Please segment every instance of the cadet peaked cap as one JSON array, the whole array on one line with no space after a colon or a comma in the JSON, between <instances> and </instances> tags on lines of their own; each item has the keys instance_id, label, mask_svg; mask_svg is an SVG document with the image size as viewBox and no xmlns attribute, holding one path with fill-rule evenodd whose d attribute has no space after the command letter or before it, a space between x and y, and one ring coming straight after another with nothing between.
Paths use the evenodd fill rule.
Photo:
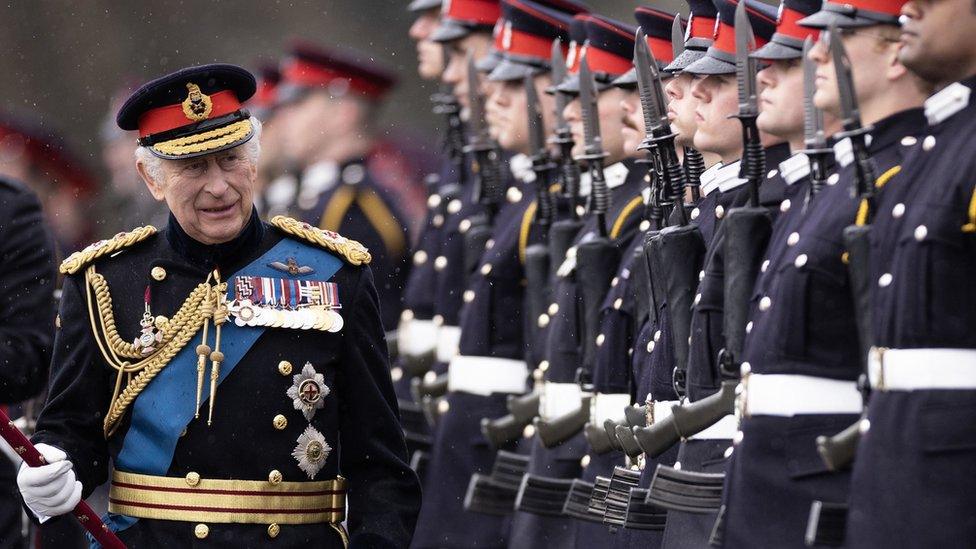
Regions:
<instances>
[{"instance_id":1,"label":"cadet peaked cap","mask_svg":"<svg viewBox=\"0 0 976 549\"><path fill-rule=\"evenodd\" d=\"M440 24L431 35L431 40L438 42L448 42L460 39L474 32L486 32L493 28L501 13L499 0L444 0Z\"/></svg>"},{"instance_id":2,"label":"cadet peaked cap","mask_svg":"<svg viewBox=\"0 0 976 549\"><path fill-rule=\"evenodd\" d=\"M122 105L116 119L118 126L124 130L139 130L139 145L146 146L156 156L170 159L195 157L231 148L247 142L254 136L249 112L242 105L255 94L256 86L255 77L244 68L228 64L210 64L180 70L147 83L135 91Z\"/></svg>"},{"instance_id":3,"label":"cadet peaked cap","mask_svg":"<svg viewBox=\"0 0 976 549\"><path fill-rule=\"evenodd\" d=\"M678 48L679 44L672 44L672 50L683 49L682 53L663 69L669 72L680 72L696 61L704 56L708 47L712 45L714 33L718 15L717 9L711 0L687 0L690 10L688 21L685 31L683 48Z\"/></svg>"},{"instance_id":4,"label":"cadet peaked cap","mask_svg":"<svg viewBox=\"0 0 976 549\"><path fill-rule=\"evenodd\" d=\"M827 29L832 23L839 28L853 28L884 24L896 26L900 26L898 19L902 7L907 0L853 0L841 2L833 2L828 0L823 3L819 11L799 21L799 25L819 29Z\"/></svg>"},{"instance_id":5,"label":"cadet peaked cap","mask_svg":"<svg viewBox=\"0 0 976 549\"><path fill-rule=\"evenodd\" d=\"M488 55L476 62L476 68L479 72L490 73L501 64L505 56L504 52L505 30L510 15L506 8L506 2L503 0L501 7L502 12L493 30L493 45ZM589 12L589 7L582 3L574 0L536 0L527 4L531 4L530 8L542 8L571 17L577 14ZM548 68L548 52L546 58L546 65ZM526 22L521 25L526 27ZM563 37L563 42L568 41Z\"/></svg>"},{"instance_id":6,"label":"cadet peaked cap","mask_svg":"<svg viewBox=\"0 0 976 549\"><path fill-rule=\"evenodd\" d=\"M500 41L502 60L489 76L490 80L499 81L520 80L528 76L548 72L551 68L551 54L553 41L557 39L563 44L568 44L570 38L569 31L573 18L573 14L548 8L541 3L528 0L503 0L502 9L505 22ZM563 55L567 53L568 45L563 47Z\"/></svg>"},{"instance_id":7,"label":"cadet peaked cap","mask_svg":"<svg viewBox=\"0 0 976 549\"><path fill-rule=\"evenodd\" d=\"M751 54L753 58L768 60L777 60L796 59L802 57L803 43L808 36L816 40L819 34L817 30L799 25L800 20L818 11L821 5L820 0L783 0L779 7L776 31L768 43Z\"/></svg>"},{"instance_id":8,"label":"cadet peaked cap","mask_svg":"<svg viewBox=\"0 0 976 549\"><path fill-rule=\"evenodd\" d=\"M411 12L420 12L435 9L440 9L442 5L442 0L413 0L408 5L407 10Z\"/></svg>"},{"instance_id":9,"label":"cadet peaked cap","mask_svg":"<svg viewBox=\"0 0 976 549\"><path fill-rule=\"evenodd\" d=\"M285 59L281 67L282 81L278 94L279 101L293 101L309 90L317 88L326 88L334 95L343 95L351 91L372 99L379 99L389 91L396 83L396 78L392 72L371 59L369 54L349 49L328 49L305 42L295 42L291 49L291 55Z\"/></svg>"},{"instance_id":10,"label":"cadet peaked cap","mask_svg":"<svg viewBox=\"0 0 976 549\"><path fill-rule=\"evenodd\" d=\"M281 73L277 63L265 62L258 65L257 75L258 73L256 92L247 104L251 112L260 119L267 115L277 105L277 94L279 85L281 81Z\"/></svg>"},{"instance_id":11,"label":"cadet peaked cap","mask_svg":"<svg viewBox=\"0 0 976 549\"><path fill-rule=\"evenodd\" d=\"M591 14L584 22L586 33L586 41L583 48L578 48L577 57L565 81L555 88L560 92L570 94L579 94L579 62L584 54L594 77L598 90L602 91L612 86L613 81L631 69L635 41L636 27L599 15Z\"/></svg>"},{"instance_id":12,"label":"cadet peaked cap","mask_svg":"<svg viewBox=\"0 0 976 549\"><path fill-rule=\"evenodd\" d=\"M645 34L647 43L660 70L673 61L674 55L671 40L671 32L676 14L656 8L641 6L634 11L634 16L639 26ZM628 88L635 87L637 83L636 69L632 66L629 71L612 82L614 86ZM666 73L662 77L671 76Z\"/></svg>"},{"instance_id":13,"label":"cadet peaked cap","mask_svg":"<svg viewBox=\"0 0 976 549\"><path fill-rule=\"evenodd\" d=\"M735 41L734 14L740 0L715 0L719 16L712 44L701 59L685 68L685 71L693 74L708 75L730 74L735 73ZM744 2L757 47L762 47L770 40L775 31L777 14L776 9L758 0L741 0Z\"/></svg>"}]
</instances>

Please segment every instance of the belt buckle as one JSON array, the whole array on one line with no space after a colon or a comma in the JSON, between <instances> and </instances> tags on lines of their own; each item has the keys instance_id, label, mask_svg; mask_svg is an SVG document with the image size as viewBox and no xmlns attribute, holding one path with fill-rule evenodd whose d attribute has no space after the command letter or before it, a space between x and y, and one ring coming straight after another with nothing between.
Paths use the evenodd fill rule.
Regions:
<instances>
[{"instance_id":1,"label":"belt buckle","mask_svg":"<svg viewBox=\"0 0 976 549\"><path fill-rule=\"evenodd\" d=\"M874 354L877 365L877 382L875 388L882 391L886 391L887 389L885 372L884 355L888 348L884 347L872 347L871 352Z\"/></svg>"},{"instance_id":2,"label":"belt buckle","mask_svg":"<svg viewBox=\"0 0 976 549\"><path fill-rule=\"evenodd\" d=\"M654 400L649 392L645 401L645 422L648 427L655 423Z\"/></svg>"},{"instance_id":3,"label":"belt buckle","mask_svg":"<svg viewBox=\"0 0 976 549\"><path fill-rule=\"evenodd\" d=\"M735 415L738 425L741 425L742 419L749 417L748 412L748 383L751 376L751 366L747 363L743 363L741 367L741 376L739 384L735 388L736 397L735 404Z\"/></svg>"}]
</instances>

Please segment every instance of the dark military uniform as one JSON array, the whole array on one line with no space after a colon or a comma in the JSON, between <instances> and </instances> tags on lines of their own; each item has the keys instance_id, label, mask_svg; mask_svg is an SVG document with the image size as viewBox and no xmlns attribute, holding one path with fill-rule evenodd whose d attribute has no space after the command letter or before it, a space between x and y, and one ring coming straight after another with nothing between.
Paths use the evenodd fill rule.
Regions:
<instances>
[{"instance_id":1,"label":"dark military uniform","mask_svg":"<svg viewBox=\"0 0 976 549\"><path fill-rule=\"evenodd\" d=\"M43 388L50 359L54 311L52 299L56 281L55 253L53 239L45 226L40 204L36 196L20 183L0 178L0 269L0 338L5 342L0 348L0 406L18 403L37 395ZM0 547L9 548L21 547L24 542L21 535L23 511L18 499L15 478L17 469L4 452L0 456L0 490L3 494L0 504Z\"/></svg>"},{"instance_id":2,"label":"dark military uniform","mask_svg":"<svg viewBox=\"0 0 976 549\"><path fill-rule=\"evenodd\" d=\"M976 244L976 216L974 212L974 145L971 137L976 111L972 97L976 76L949 85L926 101L925 110L929 125L917 138L904 140L911 145L899 173L889 181L874 208L871 263L874 286L872 314L874 345L886 352L873 352L871 375L872 390L867 415L870 426L860 443L852 477L847 544L853 547L903 546L908 545L959 546L970 544L976 535L976 524L972 512L976 487L969 472L976 442L973 429L976 400L972 357L976 342L973 318L976 307L972 283Z\"/></svg>"},{"instance_id":3,"label":"dark military uniform","mask_svg":"<svg viewBox=\"0 0 976 549\"><path fill-rule=\"evenodd\" d=\"M842 154L840 172L829 177L826 186L803 208L803 194L782 205L775 235L771 240L752 300L751 324L743 357L752 370L744 385L755 390L745 405L750 416L742 421L743 440L737 445L729 467L725 543L729 547L772 545L779 547L804 547L804 535L812 501L846 502L849 474L828 472L816 450L815 439L821 435L832 435L854 423L862 405L855 381L862 371L852 295L843 256L843 229L854 223L859 205L851 196L854 168L849 154ZM925 128L920 108L890 116L872 126L869 152L884 183L897 169L907 148L902 142L910 142ZM811 384L793 393L782 387L779 394L754 394L765 380ZM752 518L757 513L775 513L779 520L756 523Z\"/></svg>"},{"instance_id":4,"label":"dark military uniform","mask_svg":"<svg viewBox=\"0 0 976 549\"><path fill-rule=\"evenodd\" d=\"M385 331L391 331L396 328L402 306L401 299L409 268L409 241L404 217L400 212L391 196L375 181L369 170L369 158L362 158L345 162L338 166L333 179L324 183L325 190L319 194L315 207L301 211L301 220L320 228L353 236L369 249L374 259L371 265L380 302L381 317ZM316 178L318 170L314 166L305 172Z\"/></svg>"}]
</instances>

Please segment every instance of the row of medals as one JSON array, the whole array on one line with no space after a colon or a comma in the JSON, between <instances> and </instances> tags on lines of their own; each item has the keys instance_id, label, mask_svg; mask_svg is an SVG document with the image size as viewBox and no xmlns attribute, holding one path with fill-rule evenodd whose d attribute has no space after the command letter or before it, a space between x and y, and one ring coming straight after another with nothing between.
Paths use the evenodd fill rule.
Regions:
<instances>
[{"instance_id":1,"label":"row of medals","mask_svg":"<svg viewBox=\"0 0 976 549\"><path fill-rule=\"evenodd\" d=\"M248 299L231 301L228 305L228 312L234 317L236 326L252 326L309 330L310 329L331 332L338 332L344 325L343 317L334 309L321 305L311 305L294 309L283 307L257 306Z\"/></svg>"}]
</instances>

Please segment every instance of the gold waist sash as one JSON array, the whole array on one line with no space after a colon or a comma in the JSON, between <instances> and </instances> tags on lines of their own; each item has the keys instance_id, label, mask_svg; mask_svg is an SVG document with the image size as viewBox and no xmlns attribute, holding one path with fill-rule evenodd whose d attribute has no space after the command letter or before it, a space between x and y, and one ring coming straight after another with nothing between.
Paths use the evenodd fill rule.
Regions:
<instances>
[{"instance_id":1,"label":"gold waist sash","mask_svg":"<svg viewBox=\"0 0 976 549\"><path fill-rule=\"evenodd\" d=\"M206 523L289 524L341 523L345 517L345 503L346 481L341 477L329 481L306 482L281 482L211 479L204 479L192 473L185 478L162 477L114 471L111 485L108 510L113 513L140 518Z\"/></svg>"}]
</instances>

